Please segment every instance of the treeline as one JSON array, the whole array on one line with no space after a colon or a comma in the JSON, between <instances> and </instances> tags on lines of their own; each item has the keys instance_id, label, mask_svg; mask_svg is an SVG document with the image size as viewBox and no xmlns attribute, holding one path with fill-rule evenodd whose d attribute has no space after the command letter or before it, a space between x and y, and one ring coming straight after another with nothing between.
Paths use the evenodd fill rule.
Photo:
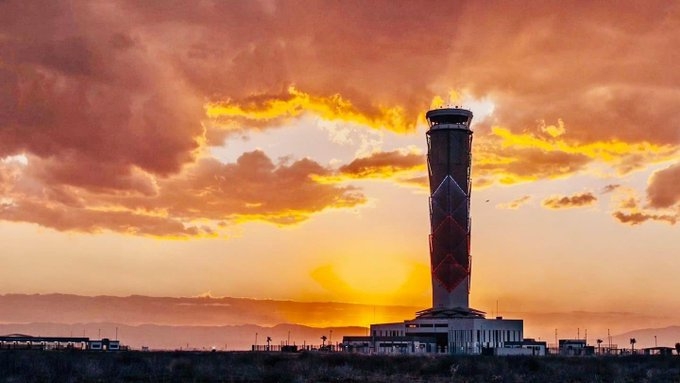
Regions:
<instances>
[{"instance_id":1,"label":"treeline","mask_svg":"<svg viewBox=\"0 0 680 383\"><path fill-rule=\"evenodd\" d=\"M0 351L0 382L278 382L282 383L335 382L554 382L680 382L680 357L673 356L583 357L461 357L371 356L336 353L307 352L294 354L254 352L120 352L116 353L16 350L12 351Z\"/></svg>"}]
</instances>

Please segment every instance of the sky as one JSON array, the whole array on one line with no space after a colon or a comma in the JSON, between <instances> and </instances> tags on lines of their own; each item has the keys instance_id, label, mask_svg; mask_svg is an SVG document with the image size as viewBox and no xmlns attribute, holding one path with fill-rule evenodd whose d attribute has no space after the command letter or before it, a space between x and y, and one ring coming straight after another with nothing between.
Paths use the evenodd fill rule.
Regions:
<instances>
[{"instance_id":1,"label":"sky","mask_svg":"<svg viewBox=\"0 0 680 383\"><path fill-rule=\"evenodd\" d=\"M429 236L424 112L433 107L457 105L473 110L472 272L471 306L490 312L559 312L563 311L653 313L672 317L680 308L680 179L680 5L675 1L553 2L519 5L515 2L295 1L146 1L0 1L0 293L63 293L85 295L214 296L430 307Z\"/></svg>"}]
</instances>

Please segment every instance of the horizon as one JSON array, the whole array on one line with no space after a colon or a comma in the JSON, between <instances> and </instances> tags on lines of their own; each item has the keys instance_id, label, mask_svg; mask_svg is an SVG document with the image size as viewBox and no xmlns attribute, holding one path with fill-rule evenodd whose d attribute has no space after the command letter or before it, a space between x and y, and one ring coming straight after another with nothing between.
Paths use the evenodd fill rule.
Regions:
<instances>
[{"instance_id":1,"label":"horizon","mask_svg":"<svg viewBox=\"0 0 680 383\"><path fill-rule=\"evenodd\" d=\"M280 325L297 325L310 328L311 333L320 329L367 328L371 323L388 322L402 322L413 317L418 307L365 305L339 302L304 302L264 300L228 297L218 298L196 297L157 297L137 296L123 297L101 296L92 297L67 294L13 294L11 300L6 299L10 294L2 294L0 298L0 308L5 314L0 326L23 326L27 328L41 328L41 324L61 325L61 329L86 326L92 331L104 324L123 325L141 329L146 326L217 329L222 327L253 326L272 329ZM554 331L557 330L559 339L585 338L591 343L598 338L607 339L608 329L613 338L624 338L630 331L658 335L658 344L671 346L680 340L680 328L675 317L665 317L632 312L500 312L505 319L524 319L525 337L554 343ZM174 344L178 347L187 341L182 336L169 333L162 336L165 347ZM651 335L646 338L638 338L639 346L651 346L654 341ZM60 312L58 321L45 320L44 312ZM139 337L153 343L148 337L135 333L131 343L140 346ZM232 338L236 336L245 348L244 335L234 334L228 338L232 344L236 343ZM214 305L221 300L230 300L230 305ZM51 335L67 336L67 333L52 332ZM496 314L488 313L487 318L494 318ZM214 336L225 337L217 331ZM351 332L345 335L358 335ZM315 340L308 335L308 340Z\"/></svg>"},{"instance_id":2,"label":"horizon","mask_svg":"<svg viewBox=\"0 0 680 383\"><path fill-rule=\"evenodd\" d=\"M680 75L677 66L680 37L680 3L621 1L614 12L609 4L486 4L475 2L329 2L256 1L155 4L57 1L38 7L19 1L0 2L0 263L0 297L15 294L174 298L210 295L244 299L411 308L432 306L426 153L425 112L444 105L459 105L472 111L471 278L470 307L490 313L533 313L527 327L542 335L568 321L548 314L584 312L600 334L614 319L619 329L627 312L631 326L676 323L680 297L669 292L680 290L680 230ZM44 316L56 320L69 314L55 309ZM370 313L357 313L354 320L371 321ZM304 312L288 314L304 322ZM0 323L13 314L2 312Z\"/></svg>"}]
</instances>

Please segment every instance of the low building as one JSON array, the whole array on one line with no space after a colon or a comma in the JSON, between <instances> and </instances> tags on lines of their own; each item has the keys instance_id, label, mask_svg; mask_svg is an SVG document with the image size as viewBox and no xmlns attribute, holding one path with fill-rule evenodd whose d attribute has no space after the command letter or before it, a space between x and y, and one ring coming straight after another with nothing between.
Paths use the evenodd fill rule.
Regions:
<instances>
[{"instance_id":1,"label":"low building","mask_svg":"<svg viewBox=\"0 0 680 383\"><path fill-rule=\"evenodd\" d=\"M34 336L22 334L12 334L4 336L0 336L0 349L33 349L50 350L73 349L83 350L88 348L88 344L89 338L81 337L48 337Z\"/></svg>"},{"instance_id":2,"label":"low building","mask_svg":"<svg viewBox=\"0 0 680 383\"><path fill-rule=\"evenodd\" d=\"M510 320L499 317L495 319L488 319L477 316L472 317L444 317L440 318L426 317L420 317L402 322L370 325L370 336L358 337L344 337L343 342L343 347L346 351L368 353L405 353L409 354L420 353L447 354L482 354L483 350L501 348L508 342L521 342L523 338L523 320Z\"/></svg>"},{"instance_id":3,"label":"low building","mask_svg":"<svg viewBox=\"0 0 680 383\"><path fill-rule=\"evenodd\" d=\"M659 347L654 347L646 348L642 349L644 355L653 355L668 356L673 355L673 351L676 349L672 347L668 347L658 346Z\"/></svg>"},{"instance_id":4,"label":"low building","mask_svg":"<svg viewBox=\"0 0 680 383\"><path fill-rule=\"evenodd\" d=\"M22 334L12 334L4 336L0 336L0 349L30 349L53 350L63 350L67 349L80 350L90 350L117 351L122 349L119 340L110 340L106 338L99 340L92 340L86 337L48 337L34 336Z\"/></svg>"},{"instance_id":5,"label":"low building","mask_svg":"<svg viewBox=\"0 0 680 383\"><path fill-rule=\"evenodd\" d=\"M541 356L545 356L547 353L547 342L543 341L539 341L529 338L521 341L512 341L504 343L503 347L492 349L493 355L518 355Z\"/></svg>"},{"instance_id":6,"label":"low building","mask_svg":"<svg viewBox=\"0 0 680 383\"><path fill-rule=\"evenodd\" d=\"M343 338L343 351L356 353L369 354L373 353L386 354L420 354L435 353L437 349L436 344L436 338L423 336L408 336L402 335L400 336L347 336Z\"/></svg>"},{"instance_id":7,"label":"low building","mask_svg":"<svg viewBox=\"0 0 680 383\"><path fill-rule=\"evenodd\" d=\"M559 354L565 356L587 356L595 354L595 346L588 346L585 339L561 339L558 341L559 349Z\"/></svg>"}]
</instances>

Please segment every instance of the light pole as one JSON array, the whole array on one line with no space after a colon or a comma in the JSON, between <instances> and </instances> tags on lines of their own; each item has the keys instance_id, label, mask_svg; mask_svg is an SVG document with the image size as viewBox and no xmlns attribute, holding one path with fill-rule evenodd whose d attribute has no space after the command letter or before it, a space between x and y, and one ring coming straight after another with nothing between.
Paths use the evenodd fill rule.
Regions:
<instances>
[{"instance_id":1,"label":"light pole","mask_svg":"<svg viewBox=\"0 0 680 383\"><path fill-rule=\"evenodd\" d=\"M634 348L636 343L636 339L634 338L630 338L631 350L631 354L635 354L635 348Z\"/></svg>"}]
</instances>

